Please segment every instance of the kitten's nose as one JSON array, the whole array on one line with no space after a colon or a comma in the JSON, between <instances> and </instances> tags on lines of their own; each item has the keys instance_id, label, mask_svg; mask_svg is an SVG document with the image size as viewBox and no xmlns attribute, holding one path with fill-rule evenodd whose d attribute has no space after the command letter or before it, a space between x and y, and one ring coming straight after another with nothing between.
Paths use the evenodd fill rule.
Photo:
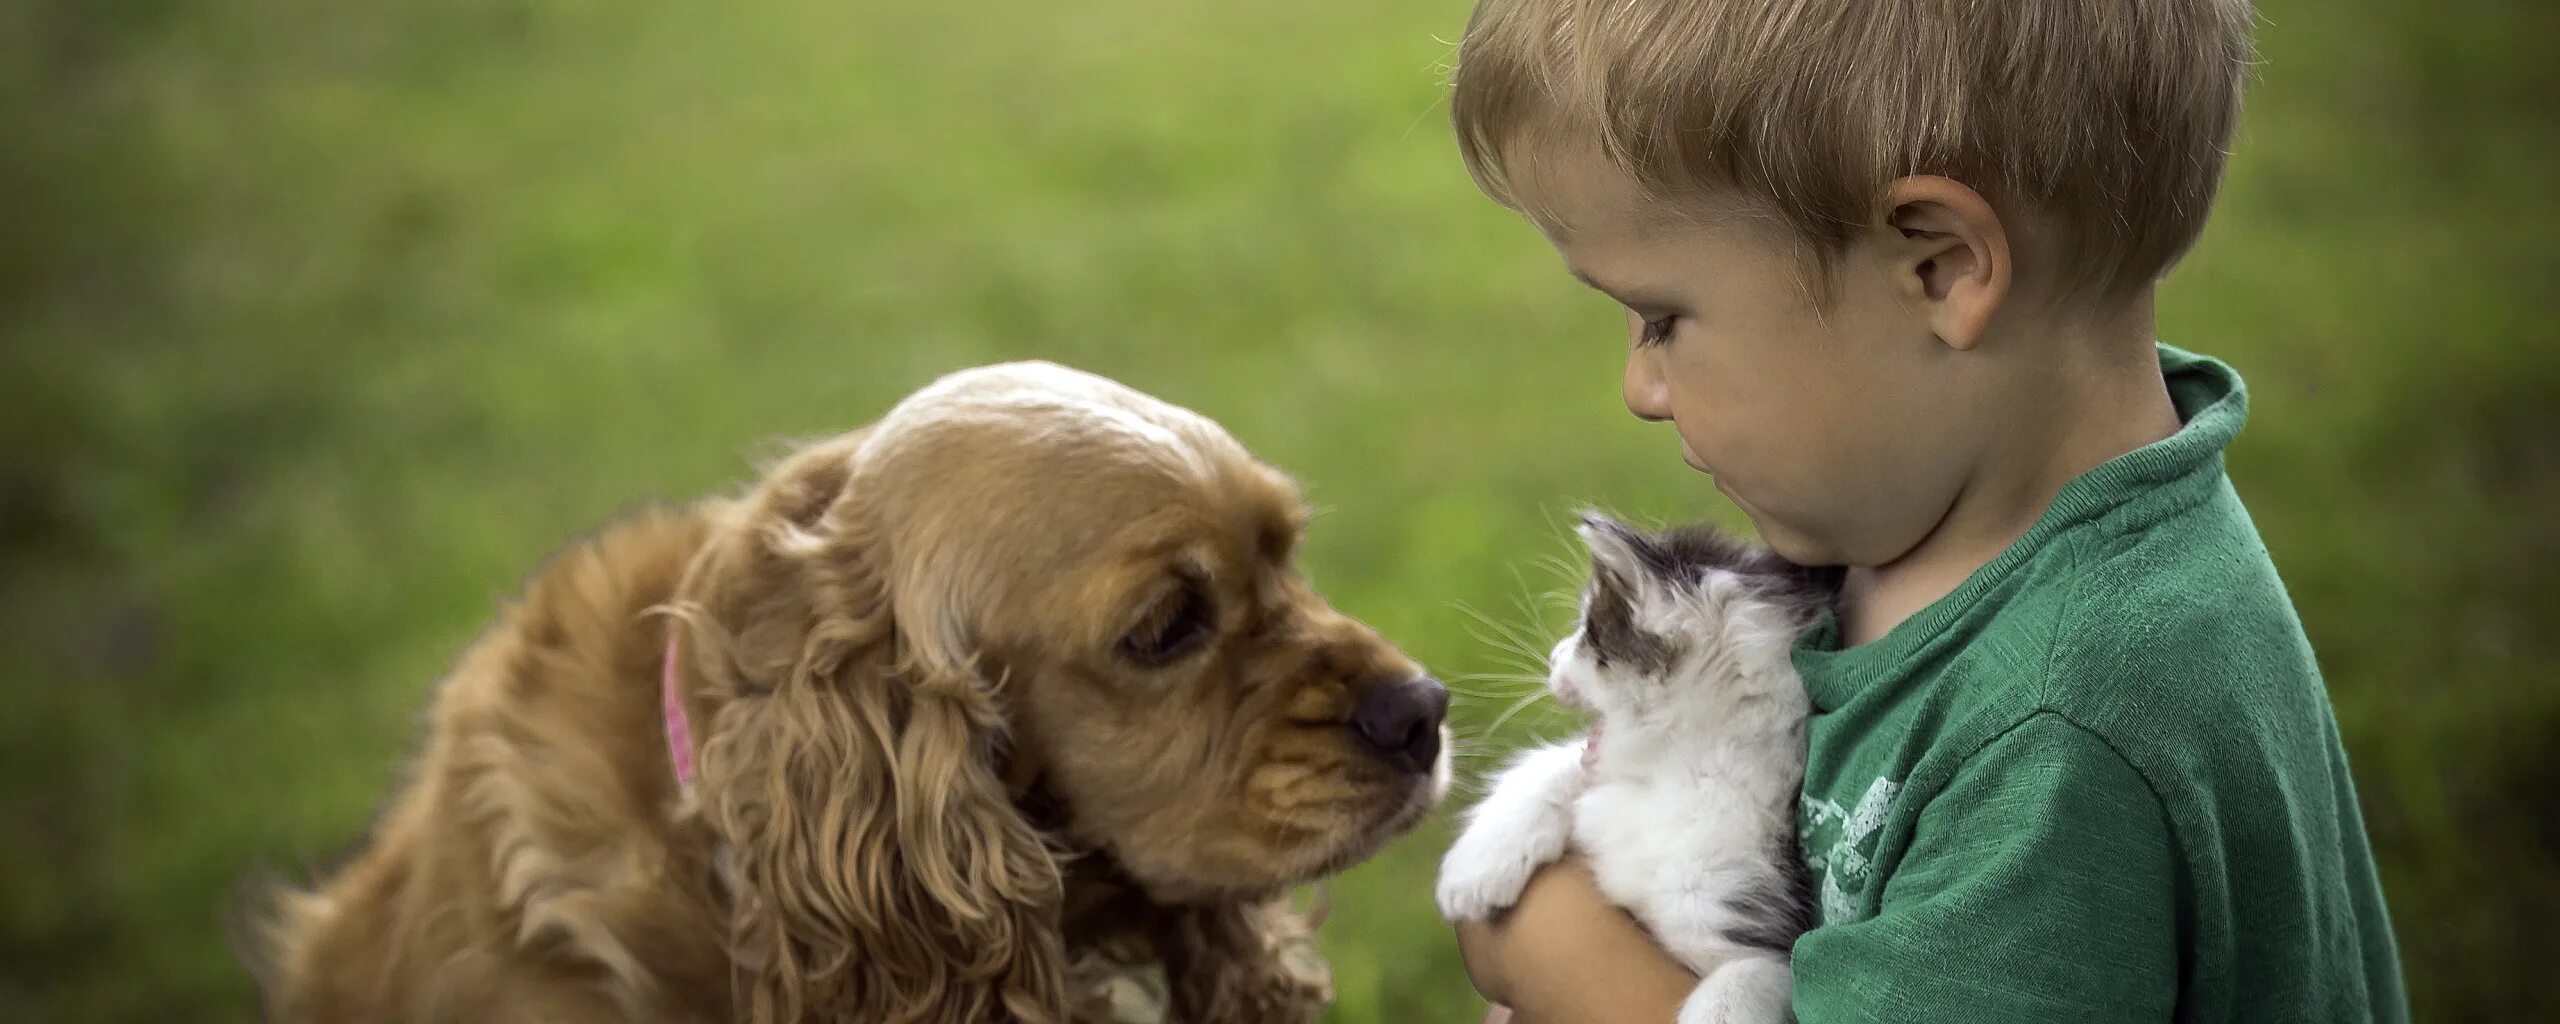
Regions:
<instances>
[{"instance_id":1,"label":"kitten's nose","mask_svg":"<svg viewBox=\"0 0 2560 1024\"><path fill-rule=\"evenodd\" d=\"M1439 681L1426 675L1406 681L1370 687L1361 697L1351 716L1352 730L1372 749L1409 771L1428 772L1434 767L1439 750L1441 726L1449 703L1449 693Z\"/></svg>"}]
</instances>

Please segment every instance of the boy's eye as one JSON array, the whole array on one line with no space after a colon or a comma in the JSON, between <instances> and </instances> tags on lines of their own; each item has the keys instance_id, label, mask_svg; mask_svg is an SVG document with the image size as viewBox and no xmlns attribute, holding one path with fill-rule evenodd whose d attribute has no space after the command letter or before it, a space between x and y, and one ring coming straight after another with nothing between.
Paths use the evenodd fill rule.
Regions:
<instances>
[{"instance_id":1,"label":"boy's eye","mask_svg":"<svg viewBox=\"0 0 2560 1024\"><path fill-rule=\"evenodd\" d=\"M1662 345L1669 341L1678 318L1677 316L1667 316L1656 319L1643 319L1638 345L1647 347Z\"/></svg>"}]
</instances>

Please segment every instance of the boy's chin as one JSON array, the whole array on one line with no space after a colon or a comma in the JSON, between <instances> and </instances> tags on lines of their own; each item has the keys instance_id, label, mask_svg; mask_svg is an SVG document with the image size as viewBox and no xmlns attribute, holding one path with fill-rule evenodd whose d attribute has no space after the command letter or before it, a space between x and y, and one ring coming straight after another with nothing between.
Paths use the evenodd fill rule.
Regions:
<instances>
[{"instance_id":1,"label":"boy's chin","mask_svg":"<svg viewBox=\"0 0 2560 1024\"><path fill-rule=\"evenodd\" d=\"M1719 490L1740 509L1749 521L1760 542L1781 557L1797 565L1820 566L1842 564L1842 558L1834 547L1765 514L1740 497L1720 486Z\"/></svg>"},{"instance_id":2,"label":"boy's chin","mask_svg":"<svg viewBox=\"0 0 2560 1024\"><path fill-rule=\"evenodd\" d=\"M1716 491L1742 512L1763 544L1776 548L1780 547L1778 537L1794 537L1794 532L1765 514L1749 500L1727 485L1726 481L1709 473L1710 480Z\"/></svg>"}]
</instances>

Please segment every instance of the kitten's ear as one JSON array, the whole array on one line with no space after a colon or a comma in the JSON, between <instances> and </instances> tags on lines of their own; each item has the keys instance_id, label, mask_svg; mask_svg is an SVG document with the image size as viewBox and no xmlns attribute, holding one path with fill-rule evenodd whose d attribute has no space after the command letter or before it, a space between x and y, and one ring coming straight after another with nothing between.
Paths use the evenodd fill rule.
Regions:
<instances>
[{"instance_id":1,"label":"kitten's ear","mask_svg":"<svg viewBox=\"0 0 2560 1024\"><path fill-rule=\"evenodd\" d=\"M1592 578L1586 596L1583 636L1597 662L1627 664L1643 669L1657 669L1668 664L1671 652L1664 640L1640 626L1637 612L1652 574L1647 538L1610 518L1593 513L1585 514L1577 531L1592 554Z\"/></svg>"},{"instance_id":2,"label":"kitten's ear","mask_svg":"<svg viewBox=\"0 0 2560 1024\"><path fill-rule=\"evenodd\" d=\"M1678 528L1663 536L1662 545L1667 549L1669 561L1692 572L1721 571L1737 574L1760 585L1764 593L1816 608L1828 607L1837 598L1846 573L1841 567L1805 566L1790 561L1769 547L1744 540L1704 523Z\"/></svg>"},{"instance_id":3,"label":"kitten's ear","mask_svg":"<svg viewBox=\"0 0 2560 1024\"><path fill-rule=\"evenodd\" d=\"M1648 554L1649 540L1636 530L1608 516L1595 512L1584 512L1576 531L1591 554L1595 581L1606 575L1615 575L1620 582L1630 586L1649 577L1648 567L1653 560Z\"/></svg>"}]
</instances>

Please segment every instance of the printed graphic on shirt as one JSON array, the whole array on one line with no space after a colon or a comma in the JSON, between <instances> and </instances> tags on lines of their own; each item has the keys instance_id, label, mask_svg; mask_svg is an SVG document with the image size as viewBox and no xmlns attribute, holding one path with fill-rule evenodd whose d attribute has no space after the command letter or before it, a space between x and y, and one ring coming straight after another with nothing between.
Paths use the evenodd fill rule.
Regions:
<instances>
[{"instance_id":1,"label":"printed graphic on shirt","mask_svg":"<svg viewBox=\"0 0 2560 1024\"><path fill-rule=\"evenodd\" d=\"M1881 825L1900 788L1900 782L1877 777L1852 809L1808 793L1800 801L1799 835L1808 868L1819 896L1821 924L1845 923L1857 919L1860 896L1872 881L1872 859Z\"/></svg>"}]
</instances>

